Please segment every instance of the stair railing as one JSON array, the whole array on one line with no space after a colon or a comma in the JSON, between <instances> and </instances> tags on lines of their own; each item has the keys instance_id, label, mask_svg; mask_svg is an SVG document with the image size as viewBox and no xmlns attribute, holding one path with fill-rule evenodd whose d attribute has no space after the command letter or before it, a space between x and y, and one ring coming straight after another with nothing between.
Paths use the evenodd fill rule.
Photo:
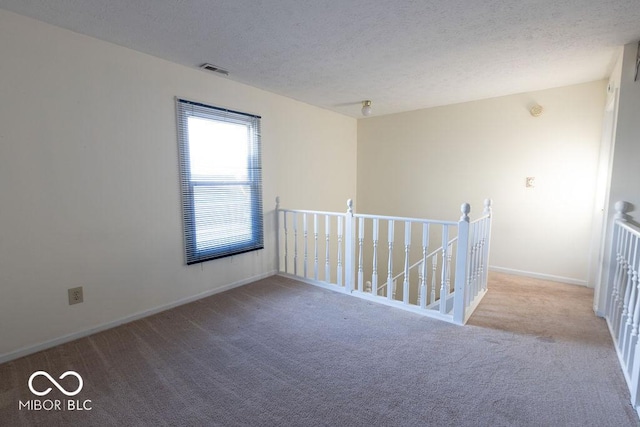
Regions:
<instances>
[{"instance_id":1,"label":"stair railing","mask_svg":"<svg viewBox=\"0 0 640 427\"><path fill-rule=\"evenodd\" d=\"M608 267L608 279L605 284L607 300L605 307L605 316L631 396L631 402L637 410L640 409L640 342L639 337L640 317L640 229L632 220L628 213L632 206L625 202L616 202L615 207L616 213L614 217L610 263Z\"/></svg>"},{"instance_id":2,"label":"stair railing","mask_svg":"<svg viewBox=\"0 0 640 427\"><path fill-rule=\"evenodd\" d=\"M347 201L348 209L346 213L303 210L281 209L277 198L276 202L278 267L280 274L288 275L358 296L461 324L465 323L486 291L486 281L491 218L491 202L486 200L484 215L471 223L469 219L470 205L464 203L461 208L462 215L459 221L442 221L426 219L362 214L354 214L352 200ZM403 265L402 271L394 274L394 265ZM397 288L398 280L403 280L401 289ZM379 295L379 291L386 288L384 295ZM313 266L313 274L309 268L309 263ZM319 274L324 266L324 274Z\"/></svg>"}]
</instances>

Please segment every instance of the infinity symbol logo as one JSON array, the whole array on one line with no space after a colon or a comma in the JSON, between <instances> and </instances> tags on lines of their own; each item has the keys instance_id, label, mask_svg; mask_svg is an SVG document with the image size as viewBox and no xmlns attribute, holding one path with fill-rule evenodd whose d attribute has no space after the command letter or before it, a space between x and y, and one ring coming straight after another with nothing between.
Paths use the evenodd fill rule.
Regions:
<instances>
[{"instance_id":1,"label":"infinity symbol logo","mask_svg":"<svg viewBox=\"0 0 640 427\"><path fill-rule=\"evenodd\" d=\"M62 374L59 378L61 380L70 375L75 377L78 379L79 385L75 391L69 392L65 389L53 378L47 372L43 371L35 371L30 377L28 383L29 388L34 395L40 396L44 396L51 392L52 388L50 387L43 391L42 392L35 390L32 383L33 383L34 378L40 375L44 376L66 396L75 396L82 390L83 386L83 381L81 376L77 372L73 371L68 371Z\"/></svg>"}]
</instances>

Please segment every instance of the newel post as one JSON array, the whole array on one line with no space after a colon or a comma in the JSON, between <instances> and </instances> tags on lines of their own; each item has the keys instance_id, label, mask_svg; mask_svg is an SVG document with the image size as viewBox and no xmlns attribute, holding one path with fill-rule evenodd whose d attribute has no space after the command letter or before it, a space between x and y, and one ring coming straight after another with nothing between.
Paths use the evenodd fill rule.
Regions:
<instances>
[{"instance_id":1,"label":"newel post","mask_svg":"<svg viewBox=\"0 0 640 427\"><path fill-rule=\"evenodd\" d=\"M471 208L468 203L462 203L461 208L462 214L458 223L458 235L456 256L454 294L453 319L455 323L462 325L465 321L465 311L467 272L469 245L469 236L470 222L468 214L470 213Z\"/></svg>"},{"instance_id":2,"label":"newel post","mask_svg":"<svg viewBox=\"0 0 640 427\"><path fill-rule=\"evenodd\" d=\"M633 209L630 203L623 201L617 201L614 206L615 212L614 219L618 220L622 220L624 222L628 222L631 217L627 214Z\"/></svg>"},{"instance_id":3,"label":"newel post","mask_svg":"<svg viewBox=\"0 0 640 427\"><path fill-rule=\"evenodd\" d=\"M345 287L345 291L352 292L355 280L355 232L353 210L353 203L352 199L348 199L347 204L348 208L345 214Z\"/></svg>"},{"instance_id":4,"label":"newel post","mask_svg":"<svg viewBox=\"0 0 640 427\"><path fill-rule=\"evenodd\" d=\"M484 202L484 207L483 214L491 216L492 210L492 200L490 199L485 199Z\"/></svg>"}]
</instances>

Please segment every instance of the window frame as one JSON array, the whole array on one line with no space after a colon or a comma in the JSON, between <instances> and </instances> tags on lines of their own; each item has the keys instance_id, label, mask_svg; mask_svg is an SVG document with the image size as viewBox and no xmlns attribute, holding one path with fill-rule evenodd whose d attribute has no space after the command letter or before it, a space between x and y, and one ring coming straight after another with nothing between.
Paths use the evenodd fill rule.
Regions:
<instances>
[{"instance_id":1,"label":"window frame","mask_svg":"<svg viewBox=\"0 0 640 427\"><path fill-rule=\"evenodd\" d=\"M176 118L179 153L180 179L185 257L185 263L189 265L264 249L264 216L262 206L262 184L260 116L205 104L176 97ZM248 129L247 140L248 147L247 162L247 180L206 179L194 180L192 174L188 120L190 116L225 123L245 125ZM250 208L244 212L250 216L250 239L227 242L199 250L196 229L198 216L195 193L197 187L221 188L235 187L249 187ZM212 197L212 202L217 201Z\"/></svg>"}]
</instances>

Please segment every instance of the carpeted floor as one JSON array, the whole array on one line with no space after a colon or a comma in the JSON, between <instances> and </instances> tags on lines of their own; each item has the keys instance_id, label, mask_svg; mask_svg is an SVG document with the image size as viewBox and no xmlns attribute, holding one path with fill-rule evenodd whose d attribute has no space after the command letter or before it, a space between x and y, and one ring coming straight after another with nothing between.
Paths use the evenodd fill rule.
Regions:
<instances>
[{"instance_id":1,"label":"carpeted floor","mask_svg":"<svg viewBox=\"0 0 640 427\"><path fill-rule=\"evenodd\" d=\"M639 426L604 320L593 315L591 289L492 273L489 292L467 326L460 327L275 276L64 345L0 365L0 426L42 425L157 426L166 425L285 426ZM57 377L66 370L76 370L84 380L84 389L75 397L66 397L42 376L33 381L38 391L53 386L53 391L42 399L90 400L91 411L19 411L19 402L34 398L27 385L30 374L42 369ZM59 380L73 390L74 379Z\"/></svg>"}]
</instances>

